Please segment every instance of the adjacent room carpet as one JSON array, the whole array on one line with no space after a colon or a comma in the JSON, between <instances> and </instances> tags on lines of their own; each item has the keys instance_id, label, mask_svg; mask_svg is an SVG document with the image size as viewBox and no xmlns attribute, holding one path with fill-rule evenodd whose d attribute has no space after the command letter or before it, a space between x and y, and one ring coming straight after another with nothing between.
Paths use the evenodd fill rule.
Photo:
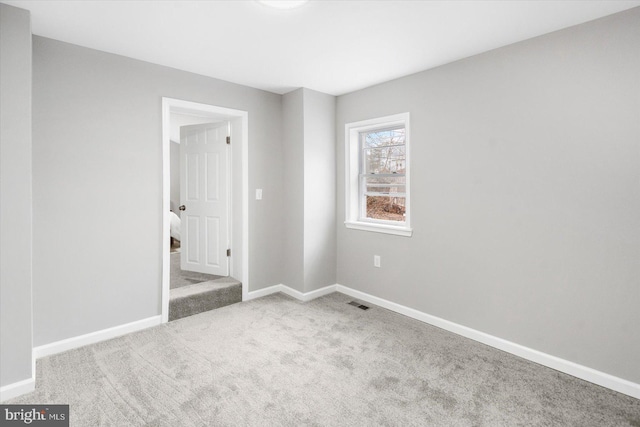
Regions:
<instances>
[{"instance_id":1,"label":"adjacent room carpet","mask_svg":"<svg viewBox=\"0 0 640 427\"><path fill-rule=\"evenodd\" d=\"M143 331L38 360L36 391L6 403L51 403L70 404L71 426L377 426L640 426L640 401L561 373L395 313L373 306L365 311L348 304L352 298L336 293L305 303L278 294L195 315Z\"/></svg>"},{"instance_id":2,"label":"adjacent room carpet","mask_svg":"<svg viewBox=\"0 0 640 427\"><path fill-rule=\"evenodd\" d=\"M220 276L188 271L180 269L180 259L181 255L180 252L170 253L170 289L175 289L207 281L216 280L225 276Z\"/></svg>"}]
</instances>

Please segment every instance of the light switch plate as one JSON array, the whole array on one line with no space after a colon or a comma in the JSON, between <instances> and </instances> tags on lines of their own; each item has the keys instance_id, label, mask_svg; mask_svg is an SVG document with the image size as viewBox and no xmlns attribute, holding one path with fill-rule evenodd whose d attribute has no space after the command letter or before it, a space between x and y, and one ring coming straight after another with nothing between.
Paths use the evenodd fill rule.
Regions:
<instances>
[{"instance_id":1,"label":"light switch plate","mask_svg":"<svg viewBox=\"0 0 640 427\"><path fill-rule=\"evenodd\" d=\"M256 189L256 200L262 200L262 189Z\"/></svg>"}]
</instances>

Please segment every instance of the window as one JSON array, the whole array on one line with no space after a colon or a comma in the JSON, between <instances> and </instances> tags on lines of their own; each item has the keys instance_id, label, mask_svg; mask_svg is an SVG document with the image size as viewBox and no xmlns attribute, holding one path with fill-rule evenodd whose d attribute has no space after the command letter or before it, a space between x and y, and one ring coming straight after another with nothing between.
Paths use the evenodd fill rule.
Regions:
<instances>
[{"instance_id":1,"label":"window","mask_svg":"<svg viewBox=\"0 0 640 427\"><path fill-rule=\"evenodd\" d=\"M349 228L394 234L411 237L409 202L409 113L347 124L345 137L346 143L346 216L345 225Z\"/></svg>"}]
</instances>

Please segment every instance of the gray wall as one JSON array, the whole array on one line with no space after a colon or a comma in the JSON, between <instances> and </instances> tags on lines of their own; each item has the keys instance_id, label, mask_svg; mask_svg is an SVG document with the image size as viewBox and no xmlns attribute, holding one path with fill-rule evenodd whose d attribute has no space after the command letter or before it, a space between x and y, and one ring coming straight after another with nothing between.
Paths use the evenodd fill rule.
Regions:
<instances>
[{"instance_id":1,"label":"gray wall","mask_svg":"<svg viewBox=\"0 0 640 427\"><path fill-rule=\"evenodd\" d=\"M33 250L34 342L36 346L161 314L161 211L162 189L161 96L249 111L249 189L263 188L267 197L258 203L249 196L250 268L250 290L280 283L282 278L281 213L282 154L280 137L282 96L185 72L39 37L34 37L33 114L33 215L34 231ZM235 212L234 225L241 222L240 213Z\"/></svg>"},{"instance_id":2,"label":"gray wall","mask_svg":"<svg viewBox=\"0 0 640 427\"><path fill-rule=\"evenodd\" d=\"M284 267L282 283L301 292L304 292L304 176L304 113L303 88L288 93L283 96L282 124L283 134L283 199L284 203L282 211L284 227L283 241Z\"/></svg>"},{"instance_id":3,"label":"gray wall","mask_svg":"<svg viewBox=\"0 0 640 427\"><path fill-rule=\"evenodd\" d=\"M31 300L32 290L32 187L31 98L32 54L30 19L30 12L0 3L0 103L0 387L32 378L32 322L31 318L32 310Z\"/></svg>"},{"instance_id":4,"label":"gray wall","mask_svg":"<svg viewBox=\"0 0 640 427\"><path fill-rule=\"evenodd\" d=\"M335 283L336 259L335 216L335 97L303 88L283 95L283 116L284 204L283 219L285 224L284 245L284 274L282 283L301 292L307 292Z\"/></svg>"},{"instance_id":5,"label":"gray wall","mask_svg":"<svg viewBox=\"0 0 640 427\"><path fill-rule=\"evenodd\" d=\"M304 251L304 292L306 292L336 283L336 175L335 152L335 109L336 97L304 88L304 95Z\"/></svg>"},{"instance_id":6,"label":"gray wall","mask_svg":"<svg viewBox=\"0 0 640 427\"><path fill-rule=\"evenodd\" d=\"M344 123L404 112L411 112L412 225L415 233L409 238L338 228L338 283L634 382L640 382L640 261L640 7L635 9L496 50L337 98L338 222L344 219ZM382 268L373 268L373 254L382 255Z\"/></svg>"}]
</instances>

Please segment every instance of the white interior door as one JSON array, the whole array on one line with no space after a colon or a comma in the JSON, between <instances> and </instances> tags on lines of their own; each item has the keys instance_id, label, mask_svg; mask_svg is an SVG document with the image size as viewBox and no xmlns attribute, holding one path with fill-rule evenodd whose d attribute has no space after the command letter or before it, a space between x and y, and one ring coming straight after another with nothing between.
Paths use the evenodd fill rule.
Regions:
<instances>
[{"instance_id":1,"label":"white interior door","mask_svg":"<svg viewBox=\"0 0 640 427\"><path fill-rule=\"evenodd\" d=\"M229 275L229 261L227 255L229 240L228 166L229 146L226 142L229 134L228 122L185 126L180 127L180 180L181 240L181 269L184 270L225 276Z\"/></svg>"}]
</instances>

